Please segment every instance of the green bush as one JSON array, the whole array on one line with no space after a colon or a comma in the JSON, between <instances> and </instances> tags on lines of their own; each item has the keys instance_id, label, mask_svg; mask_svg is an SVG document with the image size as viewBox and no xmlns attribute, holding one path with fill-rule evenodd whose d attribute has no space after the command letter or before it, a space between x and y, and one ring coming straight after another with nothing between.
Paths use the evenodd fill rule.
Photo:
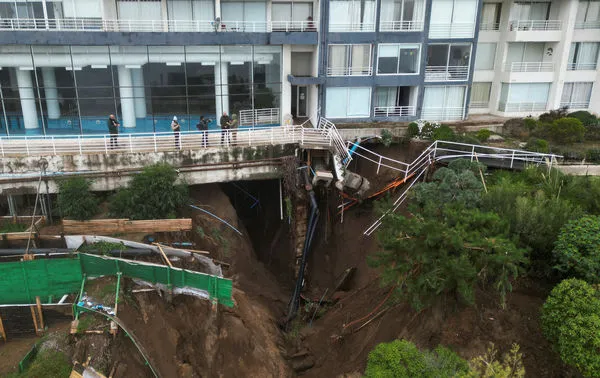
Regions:
<instances>
[{"instance_id":1,"label":"green bush","mask_svg":"<svg viewBox=\"0 0 600 378\"><path fill-rule=\"evenodd\" d=\"M583 125L587 128L591 127L598 126L598 118L594 115L586 111L578 111L570 113L566 116L570 118L575 118L581 121Z\"/></svg>"},{"instance_id":2,"label":"green bush","mask_svg":"<svg viewBox=\"0 0 600 378\"><path fill-rule=\"evenodd\" d=\"M536 130L536 133L547 137L557 143L566 144L570 144L583 141L586 130L581 121L575 118L561 118L555 120L551 123L541 123Z\"/></svg>"},{"instance_id":3,"label":"green bush","mask_svg":"<svg viewBox=\"0 0 600 378\"><path fill-rule=\"evenodd\" d=\"M560 148L554 152L563 156L565 161L581 161L586 157L585 153L579 150L569 149Z\"/></svg>"},{"instance_id":4,"label":"green bush","mask_svg":"<svg viewBox=\"0 0 600 378\"><path fill-rule=\"evenodd\" d=\"M538 123L534 118L530 117L526 117L523 121L524 127L530 132L534 130L537 127Z\"/></svg>"},{"instance_id":5,"label":"green bush","mask_svg":"<svg viewBox=\"0 0 600 378\"><path fill-rule=\"evenodd\" d=\"M435 140L453 141L457 138L455 133L449 126L445 125L441 125L440 127L434 129L432 133L432 139Z\"/></svg>"},{"instance_id":6,"label":"green bush","mask_svg":"<svg viewBox=\"0 0 600 378\"><path fill-rule=\"evenodd\" d=\"M526 120L521 118L514 118L506 121L503 126L503 133L513 137L520 138L522 139L528 137L530 132L529 128L526 125Z\"/></svg>"},{"instance_id":7,"label":"green bush","mask_svg":"<svg viewBox=\"0 0 600 378\"><path fill-rule=\"evenodd\" d=\"M544 139L541 139L532 137L528 141L525 147L525 150L530 151L542 153L548 153L549 151L549 146L548 142Z\"/></svg>"},{"instance_id":8,"label":"green bush","mask_svg":"<svg viewBox=\"0 0 600 378\"><path fill-rule=\"evenodd\" d=\"M382 142L385 147L389 147L392 144L393 140L393 135L390 130L386 129L382 129L381 134L381 138Z\"/></svg>"},{"instance_id":9,"label":"green bush","mask_svg":"<svg viewBox=\"0 0 600 378\"><path fill-rule=\"evenodd\" d=\"M544 334L552 343L564 362L575 367L586 377L600 377L600 296L598 290L584 281L576 279L569 279L563 281L553 289L542 308L541 323Z\"/></svg>"},{"instance_id":10,"label":"green bush","mask_svg":"<svg viewBox=\"0 0 600 378\"><path fill-rule=\"evenodd\" d=\"M428 351L421 352L413 343L405 340L396 340L389 343L383 343L379 344L369 353L365 375L366 378L410 378L418 377L429 378L449 378L463 376L468 372L468 363L449 349L440 346L432 352Z\"/></svg>"},{"instance_id":11,"label":"green bush","mask_svg":"<svg viewBox=\"0 0 600 378\"><path fill-rule=\"evenodd\" d=\"M432 139L433 137L433 133L436 129L440 127L440 125L436 123L429 122L425 122L420 132L420 137L426 139Z\"/></svg>"},{"instance_id":12,"label":"green bush","mask_svg":"<svg viewBox=\"0 0 600 378\"><path fill-rule=\"evenodd\" d=\"M568 109L565 107L563 107L558 109L547 112L539 116L539 121L545 123L551 123L558 119L563 118L567 116Z\"/></svg>"},{"instance_id":13,"label":"green bush","mask_svg":"<svg viewBox=\"0 0 600 378\"><path fill-rule=\"evenodd\" d=\"M406 136L409 138L414 138L419 136L419 128L417 123L415 122L410 122L407 128Z\"/></svg>"},{"instance_id":14,"label":"green bush","mask_svg":"<svg viewBox=\"0 0 600 378\"><path fill-rule=\"evenodd\" d=\"M585 154L585 157L588 162L596 163L600 162L600 149L588 149Z\"/></svg>"},{"instance_id":15,"label":"green bush","mask_svg":"<svg viewBox=\"0 0 600 378\"><path fill-rule=\"evenodd\" d=\"M600 217L592 215L588 215L570 221L561 228L553 253L555 264L555 268L565 277L575 277L583 279L590 283L600 283Z\"/></svg>"},{"instance_id":16,"label":"green bush","mask_svg":"<svg viewBox=\"0 0 600 378\"><path fill-rule=\"evenodd\" d=\"M134 176L128 188L118 191L113 197L110 203L110 210L113 216L124 218L137 219L151 219L174 218L178 208L186 203L188 199L188 193L187 186L180 184L176 184L177 177L177 173L173 167L167 164L161 163L144 168L141 173Z\"/></svg>"},{"instance_id":17,"label":"green bush","mask_svg":"<svg viewBox=\"0 0 600 378\"><path fill-rule=\"evenodd\" d=\"M75 177L59 182L58 205L61 213L63 217L78 220L87 220L93 217L98 211L99 200L90 190L91 183L87 180L79 177Z\"/></svg>"},{"instance_id":18,"label":"green bush","mask_svg":"<svg viewBox=\"0 0 600 378\"><path fill-rule=\"evenodd\" d=\"M72 365L67 357L63 352L47 349L40 352L35 358L35 359L29 368L23 373L25 377L34 378L61 377L68 377L72 369Z\"/></svg>"},{"instance_id":19,"label":"green bush","mask_svg":"<svg viewBox=\"0 0 600 378\"><path fill-rule=\"evenodd\" d=\"M492 133L490 130L486 129L481 129L476 132L476 137L481 143L485 142L489 139L492 134Z\"/></svg>"}]
</instances>

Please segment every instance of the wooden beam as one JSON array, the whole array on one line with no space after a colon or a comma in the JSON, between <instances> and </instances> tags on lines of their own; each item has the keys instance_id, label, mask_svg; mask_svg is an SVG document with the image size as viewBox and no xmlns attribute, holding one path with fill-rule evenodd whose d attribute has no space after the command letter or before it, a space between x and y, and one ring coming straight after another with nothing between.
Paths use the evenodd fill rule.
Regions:
<instances>
[{"instance_id":1,"label":"wooden beam","mask_svg":"<svg viewBox=\"0 0 600 378\"><path fill-rule=\"evenodd\" d=\"M157 246L163 257L167 263L170 267L173 267L170 261L167 257L162 248L160 244L156 243L152 243Z\"/></svg>"},{"instance_id":2,"label":"wooden beam","mask_svg":"<svg viewBox=\"0 0 600 378\"><path fill-rule=\"evenodd\" d=\"M210 254L210 252L209 251L205 251L189 249L180 248L174 247L159 243L154 243L158 246L159 245L163 247L166 247L182 251L187 252L199 254Z\"/></svg>"},{"instance_id":3,"label":"wooden beam","mask_svg":"<svg viewBox=\"0 0 600 378\"><path fill-rule=\"evenodd\" d=\"M39 330L37 321L36 317L36 313L35 306L31 305L30 308L33 321L36 334L37 335L39 335Z\"/></svg>"},{"instance_id":4,"label":"wooden beam","mask_svg":"<svg viewBox=\"0 0 600 378\"><path fill-rule=\"evenodd\" d=\"M5 331L2 320L1 313L0 316L0 335L4 341L5 343L7 340L7 339Z\"/></svg>"},{"instance_id":5,"label":"wooden beam","mask_svg":"<svg viewBox=\"0 0 600 378\"><path fill-rule=\"evenodd\" d=\"M39 296L36 296L36 302L38 313L39 319L39 323L42 331L45 330L44 322L43 317L41 302Z\"/></svg>"}]
</instances>

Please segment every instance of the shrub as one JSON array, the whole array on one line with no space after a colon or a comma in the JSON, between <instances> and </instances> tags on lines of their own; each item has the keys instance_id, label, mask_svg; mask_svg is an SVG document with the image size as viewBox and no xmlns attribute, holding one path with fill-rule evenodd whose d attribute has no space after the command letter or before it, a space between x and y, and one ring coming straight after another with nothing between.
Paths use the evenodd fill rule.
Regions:
<instances>
[{"instance_id":1,"label":"shrub","mask_svg":"<svg viewBox=\"0 0 600 378\"><path fill-rule=\"evenodd\" d=\"M442 125L439 127L434 129L432 133L432 139L434 140L438 140L453 141L456 139L456 135L452 129L448 126L446 125Z\"/></svg>"},{"instance_id":2,"label":"shrub","mask_svg":"<svg viewBox=\"0 0 600 378\"><path fill-rule=\"evenodd\" d=\"M592 114L586 111L577 111L567 115L567 117L571 118L575 118L581 121L581 122L586 128L593 127L598 125L598 120L595 115Z\"/></svg>"},{"instance_id":3,"label":"shrub","mask_svg":"<svg viewBox=\"0 0 600 378\"><path fill-rule=\"evenodd\" d=\"M188 198L188 193L186 185L176 184L177 177L177 173L173 167L167 164L161 163L144 168L141 173L134 176L129 187L118 191L113 197L110 204L110 208L111 212L114 216L133 219L149 219L174 218L178 208L186 203Z\"/></svg>"},{"instance_id":4,"label":"shrub","mask_svg":"<svg viewBox=\"0 0 600 378\"><path fill-rule=\"evenodd\" d=\"M76 177L59 182L58 205L63 217L79 220L87 220L94 216L98 211L98 200L94 194L90 190L90 181L80 177Z\"/></svg>"},{"instance_id":5,"label":"shrub","mask_svg":"<svg viewBox=\"0 0 600 378\"><path fill-rule=\"evenodd\" d=\"M555 268L566 277L575 277L583 279L590 283L600 283L600 217L591 215L587 215L570 221L561 228L553 253L555 264Z\"/></svg>"},{"instance_id":6,"label":"shrub","mask_svg":"<svg viewBox=\"0 0 600 378\"><path fill-rule=\"evenodd\" d=\"M542 308L541 323L544 334L552 343L564 362L577 368L586 377L600 377L600 296L598 290L584 281L576 279L569 279L563 281L552 290Z\"/></svg>"},{"instance_id":7,"label":"shrub","mask_svg":"<svg viewBox=\"0 0 600 378\"><path fill-rule=\"evenodd\" d=\"M465 134L461 135L457 135L456 137L456 141L461 143L478 145L482 142L481 141L475 137L469 134ZM466 147L462 150L469 150L470 152L470 147L466 146L463 147ZM457 149L461 149L460 145L455 147Z\"/></svg>"},{"instance_id":8,"label":"shrub","mask_svg":"<svg viewBox=\"0 0 600 378\"><path fill-rule=\"evenodd\" d=\"M528 141L525 147L525 150L530 151L542 153L548 153L549 151L549 146L548 142L544 139L541 139L532 137Z\"/></svg>"},{"instance_id":9,"label":"shrub","mask_svg":"<svg viewBox=\"0 0 600 378\"><path fill-rule=\"evenodd\" d=\"M549 138L558 143L569 144L583 141L586 129L579 120L575 118L561 118L554 121L550 124L542 124L541 129L543 134L548 136Z\"/></svg>"},{"instance_id":10,"label":"shrub","mask_svg":"<svg viewBox=\"0 0 600 378\"><path fill-rule=\"evenodd\" d=\"M392 144L393 140L393 136L390 130L386 129L383 129L381 132L381 140L385 147L389 147Z\"/></svg>"},{"instance_id":11,"label":"shrub","mask_svg":"<svg viewBox=\"0 0 600 378\"><path fill-rule=\"evenodd\" d=\"M526 125L525 120L520 118L514 118L506 121L503 126L503 132L508 135L513 137L520 138L525 138L529 136L530 131Z\"/></svg>"},{"instance_id":12,"label":"shrub","mask_svg":"<svg viewBox=\"0 0 600 378\"><path fill-rule=\"evenodd\" d=\"M525 370L522 361L522 355L519 351L520 348L518 344L513 344L509 352L503 356L502 360L499 360L497 356L497 351L493 343L487 350L485 354L474 358L469 363L470 371L467 377L460 377L464 378L521 378L525 377Z\"/></svg>"},{"instance_id":13,"label":"shrub","mask_svg":"<svg viewBox=\"0 0 600 378\"><path fill-rule=\"evenodd\" d=\"M565 161L582 161L586 156L584 152L578 150L568 149L560 149L555 152L562 155L563 155Z\"/></svg>"},{"instance_id":14,"label":"shrub","mask_svg":"<svg viewBox=\"0 0 600 378\"><path fill-rule=\"evenodd\" d=\"M538 123L535 119L531 117L528 117L523 120L524 126L530 133L532 131L537 127Z\"/></svg>"},{"instance_id":15,"label":"shrub","mask_svg":"<svg viewBox=\"0 0 600 378\"><path fill-rule=\"evenodd\" d=\"M551 123L558 119L563 118L567 116L568 108L564 107L554 110L552 110L539 116L539 121L542 122L547 123Z\"/></svg>"},{"instance_id":16,"label":"shrub","mask_svg":"<svg viewBox=\"0 0 600 378\"><path fill-rule=\"evenodd\" d=\"M432 139L433 135L433 133L436 129L440 127L440 125L434 122L424 122L424 123L420 131L420 134L421 138L428 139Z\"/></svg>"},{"instance_id":17,"label":"shrub","mask_svg":"<svg viewBox=\"0 0 600 378\"><path fill-rule=\"evenodd\" d=\"M587 161L590 162L596 163L600 162L600 149L590 149L586 151L586 155L585 156Z\"/></svg>"},{"instance_id":18,"label":"shrub","mask_svg":"<svg viewBox=\"0 0 600 378\"><path fill-rule=\"evenodd\" d=\"M486 129L481 129L476 132L476 137L481 143L485 142L489 139L492 134L492 133L490 130Z\"/></svg>"},{"instance_id":19,"label":"shrub","mask_svg":"<svg viewBox=\"0 0 600 378\"><path fill-rule=\"evenodd\" d=\"M410 122L407 128L406 136L409 138L414 138L419 136L419 127L417 123L415 122Z\"/></svg>"}]
</instances>

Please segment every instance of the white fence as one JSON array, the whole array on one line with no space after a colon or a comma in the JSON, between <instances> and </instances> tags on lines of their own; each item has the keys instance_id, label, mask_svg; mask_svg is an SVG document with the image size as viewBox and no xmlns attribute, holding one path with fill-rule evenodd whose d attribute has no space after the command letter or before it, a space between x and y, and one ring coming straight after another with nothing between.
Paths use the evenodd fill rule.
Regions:
<instances>
[{"instance_id":1,"label":"white fence","mask_svg":"<svg viewBox=\"0 0 600 378\"><path fill-rule=\"evenodd\" d=\"M587 109L589 106L589 101L585 101L587 102L561 102L560 105L561 108L565 107L569 109Z\"/></svg>"},{"instance_id":2,"label":"white fence","mask_svg":"<svg viewBox=\"0 0 600 378\"><path fill-rule=\"evenodd\" d=\"M513 62L511 63L506 63L505 70L511 72L552 72L554 69L554 62Z\"/></svg>"},{"instance_id":3,"label":"white fence","mask_svg":"<svg viewBox=\"0 0 600 378\"><path fill-rule=\"evenodd\" d=\"M327 67L327 75L330 76L371 76L373 71L373 67L356 67L353 66L349 67Z\"/></svg>"},{"instance_id":4,"label":"white fence","mask_svg":"<svg viewBox=\"0 0 600 378\"><path fill-rule=\"evenodd\" d=\"M279 21L263 22L241 21L226 21L216 22L212 20L105 20L98 18L68 18L64 19L0 19L0 30L33 30L98 32L102 31L113 32L262 32L283 31L287 32L296 31L300 32L317 31L318 21Z\"/></svg>"},{"instance_id":5,"label":"white fence","mask_svg":"<svg viewBox=\"0 0 600 378\"><path fill-rule=\"evenodd\" d=\"M515 20L509 22L509 31L546 31L561 30L562 22L559 20Z\"/></svg>"},{"instance_id":6,"label":"white fence","mask_svg":"<svg viewBox=\"0 0 600 378\"><path fill-rule=\"evenodd\" d=\"M578 22L575 24L575 29L600 29L600 20L597 21L594 21Z\"/></svg>"},{"instance_id":7,"label":"white fence","mask_svg":"<svg viewBox=\"0 0 600 378\"><path fill-rule=\"evenodd\" d=\"M475 23L431 23L429 31L429 38L434 39L459 38L472 38L474 35L475 27Z\"/></svg>"},{"instance_id":8,"label":"white fence","mask_svg":"<svg viewBox=\"0 0 600 378\"><path fill-rule=\"evenodd\" d=\"M595 61L590 63L568 63L567 68L567 70L596 70L597 65Z\"/></svg>"},{"instance_id":9,"label":"white fence","mask_svg":"<svg viewBox=\"0 0 600 378\"><path fill-rule=\"evenodd\" d=\"M498 109L499 111L508 112L527 112L542 111L546 110L546 103L536 102L500 102Z\"/></svg>"},{"instance_id":10,"label":"white fence","mask_svg":"<svg viewBox=\"0 0 600 378\"><path fill-rule=\"evenodd\" d=\"M416 106L395 106L383 107L378 106L374 107L374 117L399 117L416 116Z\"/></svg>"},{"instance_id":11,"label":"white fence","mask_svg":"<svg viewBox=\"0 0 600 378\"><path fill-rule=\"evenodd\" d=\"M375 23L329 23L329 32L375 32Z\"/></svg>"},{"instance_id":12,"label":"white fence","mask_svg":"<svg viewBox=\"0 0 600 378\"><path fill-rule=\"evenodd\" d=\"M481 23L480 26L480 31L498 31L499 29L500 24L498 23Z\"/></svg>"},{"instance_id":13,"label":"white fence","mask_svg":"<svg viewBox=\"0 0 600 378\"><path fill-rule=\"evenodd\" d=\"M418 31L422 31L424 27L424 21L380 21L380 31L385 32L397 32Z\"/></svg>"},{"instance_id":14,"label":"white fence","mask_svg":"<svg viewBox=\"0 0 600 378\"><path fill-rule=\"evenodd\" d=\"M346 143L337 130L337 129L333 123L322 117L320 117L316 129L330 142L330 146L334 148L342 163L347 166L352 159L347 147Z\"/></svg>"},{"instance_id":15,"label":"white fence","mask_svg":"<svg viewBox=\"0 0 600 378\"><path fill-rule=\"evenodd\" d=\"M241 110L239 113L240 120L239 123L240 126L253 126L267 125L271 126L275 124L280 124L280 108L265 108L263 109Z\"/></svg>"},{"instance_id":16,"label":"white fence","mask_svg":"<svg viewBox=\"0 0 600 378\"><path fill-rule=\"evenodd\" d=\"M468 80L469 72L469 66L427 66L425 70L425 82L452 81L464 81Z\"/></svg>"},{"instance_id":17,"label":"white fence","mask_svg":"<svg viewBox=\"0 0 600 378\"><path fill-rule=\"evenodd\" d=\"M436 121L443 121L460 120L464 118L464 107L423 107L421 111L421 118L425 120Z\"/></svg>"}]
</instances>

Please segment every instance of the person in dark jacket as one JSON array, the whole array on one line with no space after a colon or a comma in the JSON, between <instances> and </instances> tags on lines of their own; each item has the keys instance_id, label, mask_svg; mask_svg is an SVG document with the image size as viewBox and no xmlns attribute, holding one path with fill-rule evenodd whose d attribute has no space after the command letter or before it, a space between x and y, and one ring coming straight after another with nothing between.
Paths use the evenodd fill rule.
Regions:
<instances>
[{"instance_id":1,"label":"person in dark jacket","mask_svg":"<svg viewBox=\"0 0 600 378\"><path fill-rule=\"evenodd\" d=\"M116 119L114 114L110 114L107 124L108 124L108 129L110 136L110 148L113 149L118 146L118 129L120 125L120 124Z\"/></svg>"},{"instance_id":2,"label":"person in dark jacket","mask_svg":"<svg viewBox=\"0 0 600 378\"><path fill-rule=\"evenodd\" d=\"M178 151L180 148L180 124L179 124L176 116L174 116L171 125L171 127L174 133L175 143L175 147Z\"/></svg>"},{"instance_id":3,"label":"person in dark jacket","mask_svg":"<svg viewBox=\"0 0 600 378\"><path fill-rule=\"evenodd\" d=\"M221 144L225 144L224 143L225 138L229 143L229 131L228 133L230 119L226 112L223 112L223 113L220 119L220 126L222 131L221 136Z\"/></svg>"},{"instance_id":4,"label":"person in dark jacket","mask_svg":"<svg viewBox=\"0 0 600 378\"><path fill-rule=\"evenodd\" d=\"M203 138L202 144L204 148L205 147L207 146L207 140L208 130L209 124L211 120L207 119L203 116L201 116L199 122L196 126L198 130L202 132Z\"/></svg>"}]
</instances>

